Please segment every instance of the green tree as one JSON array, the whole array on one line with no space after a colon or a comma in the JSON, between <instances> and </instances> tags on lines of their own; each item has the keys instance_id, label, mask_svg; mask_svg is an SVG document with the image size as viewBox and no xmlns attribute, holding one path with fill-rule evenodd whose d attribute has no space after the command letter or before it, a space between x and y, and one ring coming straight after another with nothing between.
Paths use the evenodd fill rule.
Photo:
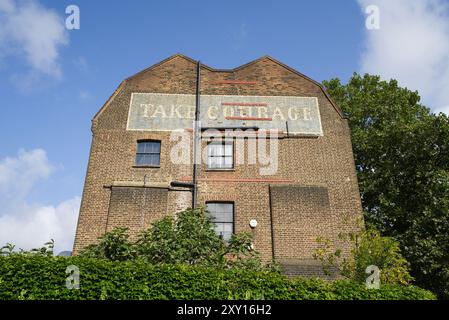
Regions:
<instances>
[{"instance_id":1,"label":"green tree","mask_svg":"<svg viewBox=\"0 0 449 320\"><path fill-rule=\"evenodd\" d=\"M49 257L54 255L54 243L55 245L54 239L51 239L51 240L47 242L41 247L32 249L27 251L21 248L17 251L14 251L16 247L16 246L10 243L8 243L4 246L0 248L0 256L11 256L16 254L27 255L43 256L47 256Z\"/></svg>"},{"instance_id":2,"label":"green tree","mask_svg":"<svg viewBox=\"0 0 449 320\"><path fill-rule=\"evenodd\" d=\"M150 262L157 263L175 263L198 264L213 259L223 246L223 241L217 236L213 230L213 225L210 217L205 214L203 209L194 210L188 209L177 214L176 219L170 216L168 216L154 223L152 227L141 234L136 244L137 251L139 255Z\"/></svg>"},{"instance_id":3,"label":"green tree","mask_svg":"<svg viewBox=\"0 0 449 320\"><path fill-rule=\"evenodd\" d=\"M366 270L367 267L373 265L379 267L381 284L395 284L408 285L412 279L409 272L409 265L407 261L402 255L398 241L390 237L381 236L379 232L372 228L357 232L345 233L339 234L339 239L350 245L351 249L349 255L343 256L341 248L333 249L336 245L326 238L318 238L317 241L319 245L314 254L314 258L322 262L324 273L329 274L332 269L337 269L342 276L360 283L365 283L367 277Z\"/></svg>"},{"instance_id":4,"label":"green tree","mask_svg":"<svg viewBox=\"0 0 449 320\"><path fill-rule=\"evenodd\" d=\"M380 230L383 235L393 237L399 241L403 255L411 263L411 273L418 285L433 291L441 297L449 298L449 131L449 123L447 115L431 113L429 109L422 105L418 93L399 87L396 81L381 81L378 76L354 74L345 86L337 79L323 82L328 92L348 117L351 130L355 160L366 221Z\"/></svg>"},{"instance_id":5,"label":"green tree","mask_svg":"<svg viewBox=\"0 0 449 320\"><path fill-rule=\"evenodd\" d=\"M128 229L126 228L118 227L109 232L105 233L103 236L98 239L98 243L90 245L80 252L81 256L103 259L114 261L124 261L134 259L136 255L133 244L129 240Z\"/></svg>"},{"instance_id":6,"label":"green tree","mask_svg":"<svg viewBox=\"0 0 449 320\"><path fill-rule=\"evenodd\" d=\"M165 217L155 222L149 229L142 232L134 242L130 241L126 228L117 228L101 237L97 243L89 246L80 252L81 256L117 261L139 259L152 264L184 264L209 266L223 268L235 267L255 270L264 268L261 262L258 251L253 250L252 244L253 240L251 235L244 233L233 234L229 241L225 241L216 235L213 229L213 221L203 208L193 210L189 209L178 213L175 218L170 216ZM276 269L275 265L269 265L270 269Z\"/></svg>"}]
</instances>

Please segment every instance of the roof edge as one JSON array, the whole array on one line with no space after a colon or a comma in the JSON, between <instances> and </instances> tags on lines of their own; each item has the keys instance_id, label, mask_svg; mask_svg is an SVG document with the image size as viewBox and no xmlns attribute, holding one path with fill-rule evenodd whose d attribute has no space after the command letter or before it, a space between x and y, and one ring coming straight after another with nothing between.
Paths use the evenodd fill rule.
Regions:
<instances>
[{"instance_id":1,"label":"roof edge","mask_svg":"<svg viewBox=\"0 0 449 320\"><path fill-rule=\"evenodd\" d=\"M176 53L163 60L156 63L135 74L132 75L125 79L126 80L130 80L135 77L153 69L174 59L175 58L182 58L192 63L197 64L199 61L184 55L180 53ZM215 71L216 70L202 63L201 66L211 71Z\"/></svg>"},{"instance_id":2,"label":"roof edge","mask_svg":"<svg viewBox=\"0 0 449 320\"><path fill-rule=\"evenodd\" d=\"M107 100L97 113L96 113L92 119L92 121L95 121L101 114L112 101L122 90L125 85L127 81L127 79L126 79L124 80L123 80L112 94Z\"/></svg>"},{"instance_id":3,"label":"roof edge","mask_svg":"<svg viewBox=\"0 0 449 320\"><path fill-rule=\"evenodd\" d=\"M327 92L323 84L307 76L293 68L279 61L268 55L266 55L258 59L259 60L266 58L276 63L290 71L298 75L306 80L311 82L318 86L321 90L322 92L340 116L345 119L347 118L344 114L340 107L336 104Z\"/></svg>"},{"instance_id":4,"label":"roof edge","mask_svg":"<svg viewBox=\"0 0 449 320\"><path fill-rule=\"evenodd\" d=\"M347 118L343 112L340 108L333 100L327 92L324 86L319 82L307 76L293 68L268 55L264 55L256 59L232 69L216 69L209 66L205 64L201 64L201 67L206 69L212 72L229 72L231 73L243 69L264 59L268 59L273 62L277 64L291 72L314 84L319 87L322 92L337 112L343 119ZM192 63L198 63L199 61L189 57L180 53L176 53L165 59L159 62L154 64L147 68L125 79L114 92L111 96L97 113L92 120L94 120L101 114L106 107L111 101L121 90L126 82L139 75L151 70L176 58L182 58Z\"/></svg>"}]
</instances>

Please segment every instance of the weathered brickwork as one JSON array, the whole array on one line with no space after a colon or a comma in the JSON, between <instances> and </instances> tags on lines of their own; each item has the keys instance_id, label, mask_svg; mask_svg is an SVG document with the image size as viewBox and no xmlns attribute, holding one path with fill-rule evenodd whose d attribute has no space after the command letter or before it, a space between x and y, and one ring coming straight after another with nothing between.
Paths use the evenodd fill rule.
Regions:
<instances>
[{"instance_id":1,"label":"weathered brickwork","mask_svg":"<svg viewBox=\"0 0 449 320\"><path fill-rule=\"evenodd\" d=\"M360 219L362 212L348 124L340 110L330 99L319 84L270 57L264 57L232 70L216 70L206 66L201 69L201 94L213 95L286 96L317 97L324 136L317 137L291 136L284 132L279 135L279 158L278 170L274 175L266 176L260 174L259 165L251 164L236 165L231 171L208 171L203 164L199 171L198 203L202 205L209 201L232 201L235 209L234 232L247 231L255 235L255 246L266 262L273 258L286 265L286 269L309 274L318 270L312 256L318 235L338 241L338 233L357 229L356 220ZM170 159L170 151L176 142L170 140L170 132L158 131L126 131L131 94L136 92L182 94L196 94L196 62L181 55L175 55L125 80L92 120L93 136L74 248L75 255L82 248L96 241L99 236L117 226L129 227L133 236L153 222L165 215L171 215L191 204L191 192L170 187L170 181L192 181L192 165L173 164ZM161 154L160 167L135 167L137 141L143 139L161 140ZM250 229L249 222L252 218L258 220L258 227ZM243 81L247 84L227 83L230 81ZM208 139L203 136L202 145L206 145ZM247 145L249 140L239 140Z\"/></svg>"}]
</instances>

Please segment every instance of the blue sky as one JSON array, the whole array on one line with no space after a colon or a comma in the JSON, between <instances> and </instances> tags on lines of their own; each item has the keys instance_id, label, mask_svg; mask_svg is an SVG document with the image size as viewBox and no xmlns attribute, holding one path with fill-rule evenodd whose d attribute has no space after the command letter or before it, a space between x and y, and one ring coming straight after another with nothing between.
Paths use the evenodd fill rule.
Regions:
<instances>
[{"instance_id":1,"label":"blue sky","mask_svg":"<svg viewBox=\"0 0 449 320\"><path fill-rule=\"evenodd\" d=\"M354 1L350 0L280 1L101 1L0 0L0 28L6 24L0 34L0 199L11 204L9 209L0 209L0 230L13 230L9 223L19 227L23 208L28 208L30 212L22 218L39 229L39 221L29 215L44 208L56 216L72 198L69 207L73 221L83 186L91 139L90 120L123 79L175 53L179 52L217 68L232 68L267 54L319 81L336 77L346 81L353 72L367 71L380 74L386 78L394 77L412 89L423 90L425 101L437 111L449 106L449 95L436 97L427 82L433 80L449 84L449 64L444 62L449 60L449 37L447 0L417 0L415 5L405 0ZM365 7L372 3L380 7L381 26L380 30L370 31L365 28ZM79 30L64 30L65 10L71 3L80 8L81 25ZM431 46L435 52L424 58L419 43L420 38L426 50ZM19 200L11 200L18 190L26 190ZM18 243L28 246L27 236L18 236ZM40 164L37 169L27 173L24 166ZM71 241L71 236L60 235L65 246ZM438 69L437 73L427 74L421 70ZM47 224L44 235L53 233Z\"/></svg>"}]
</instances>

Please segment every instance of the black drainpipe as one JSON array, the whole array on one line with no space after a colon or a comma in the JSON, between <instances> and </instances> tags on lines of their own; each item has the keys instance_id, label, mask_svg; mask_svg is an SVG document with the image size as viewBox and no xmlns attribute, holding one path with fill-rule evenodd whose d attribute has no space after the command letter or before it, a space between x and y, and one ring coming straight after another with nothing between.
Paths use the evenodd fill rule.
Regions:
<instances>
[{"instance_id":1,"label":"black drainpipe","mask_svg":"<svg viewBox=\"0 0 449 320\"><path fill-rule=\"evenodd\" d=\"M193 181L192 196L192 208L195 209L197 202L197 174L200 157L198 157L198 152L201 157L200 147L201 149L200 141L201 137L200 136L201 132L200 123L199 124L200 118L200 95L201 73L201 63L202 62L198 61L197 66L197 74L196 97L196 101L195 118L193 136L194 141L193 150L193 176L192 183Z\"/></svg>"},{"instance_id":2,"label":"black drainpipe","mask_svg":"<svg viewBox=\"0 0 449 320\"><path fill-rule=\"evenodd\" d=\"M273 217L273 213L272 198L271 185L269 185L269 201L270 219L271 236L272 252L272 260L275 261L275 247L274 234Z\"/></svg>"}]
</instances>

